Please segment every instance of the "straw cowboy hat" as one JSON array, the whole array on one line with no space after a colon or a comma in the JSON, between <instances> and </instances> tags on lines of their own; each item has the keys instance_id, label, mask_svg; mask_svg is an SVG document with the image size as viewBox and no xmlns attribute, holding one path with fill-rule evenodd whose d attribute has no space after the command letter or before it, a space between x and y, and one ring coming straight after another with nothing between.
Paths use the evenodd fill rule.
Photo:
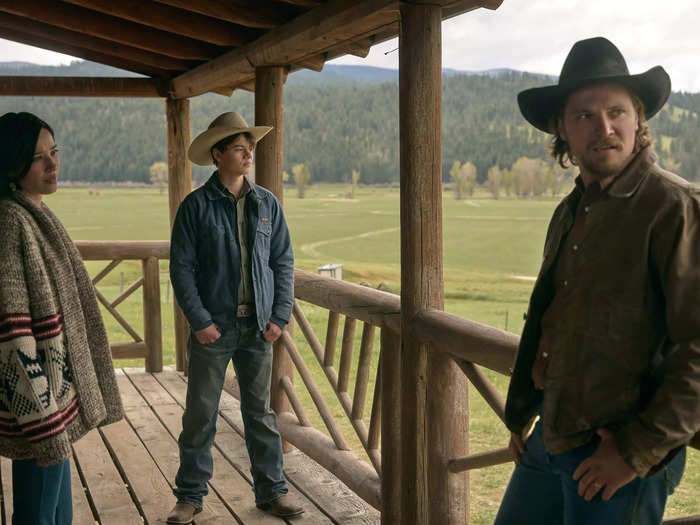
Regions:
<instances>
[{"instance_id":1,"label":"straw cowboy hat","mask_svg":"<svg viewBox=\"0 0 700 525\"><path fill-rule=\"evenodd\" d=\"M195 164L204 166L213 164L213 160L211 154L211 148L221 140L232 135L246 132L251 134L255 142L257 142L273 129L269 126L256 126L250 127L241 115L237 112L227 112L220 115L210 123L207 130L198 135L193 141L188 151L188 157Z\"/></svg>"},{"instance_id":2,"label":"straw cowboy hat","mask_svg":"<svg viewBox=\"0 0 700 525\"><path fill-rule=\"evenodd\" d=\"M616 83L622 85L638 96L644 105L646 120L650 119L662 108L669 96L671 88L670 78L662 66L656 66L641 74L630 75L624 58L613 42L601 37L597 37L576 42L569 53L562 68L558 84L525 90L519 93L518 102L522 115L535 127L548 133L554 133L550 126L551 120L568 95L577 89L595 83Z\"/></svg>"}]
</instances>

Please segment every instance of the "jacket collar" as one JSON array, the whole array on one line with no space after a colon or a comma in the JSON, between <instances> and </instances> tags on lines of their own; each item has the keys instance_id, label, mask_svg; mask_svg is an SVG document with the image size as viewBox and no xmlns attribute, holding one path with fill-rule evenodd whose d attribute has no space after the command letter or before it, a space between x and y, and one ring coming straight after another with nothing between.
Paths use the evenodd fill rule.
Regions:
<instances>
[{"instance_id":1,"label":"jacket collar","mask_svg":"<svg viewBox=\"0 0 700 525\"><path fill-rule=\"evenodd\" d=\"M612 197L621 198L629 198L635 193L645 178L649 171L658 161L658 157L652 147L648 146L639 151L627 166L610 184L607 189L607 193Z\"/></svg>"},{"instance_id":2,"label":"jacket collar","mask_svg":"<svg viewBox=\"0 0 700 525\"><path fill-rule=\"evenodd\" d=\"M221 183L218 177L218 171L215 171L210 177L204 185L204 193L209 200L215 200L223 198L228 198L221 188ZM249 195L253 196L253 200L259 201L261 198L260 188L255 184L251 182L249 178L245 176L246 181L250 189Z\"/></svg>"}]
</instances>

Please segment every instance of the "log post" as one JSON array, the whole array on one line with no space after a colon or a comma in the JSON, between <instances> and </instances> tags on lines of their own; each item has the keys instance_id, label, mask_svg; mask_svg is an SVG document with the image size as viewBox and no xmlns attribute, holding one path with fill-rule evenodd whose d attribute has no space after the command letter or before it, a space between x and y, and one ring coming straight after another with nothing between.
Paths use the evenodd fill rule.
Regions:
<instances>
[{"instance_id":1,"label":"log post","mask_svg":"<svg viewBox=\"0 0 700 525\"><path fill-rule=\"evenodd\" d=\"M389 328L383 327L380 334L380 348L381 398L381 462L382 466L381 483L381 525L390 525L403 523L401 511L401 460L402 454L401 441L401 399L401 376L398 372L401 356L400 337Z\"/></svg>"},{"instance_id":2,"label":"log post","mask_svg":"<svg viewBox=\"0 0 700 525\"><path fill-rule=\"evenodd\" d=\"M147 348L145 366L146 372L161 372L163 367L162 344L161 311L159 272L159 263L157 257L149 257L142 260L143 283L144 338Z\"/></svg>"},{"instance_id":3,"label":"log post","mask_svg":"<svg viewBox=\"0 0 700 525\"><path fill-rule=\"evenodd\" d=\"M168 184L170 219L171 229L179 205L192 190L192 181L191 166L187 157L187 152L190 142L190 103L188 99L175 99L168 97L166 101L168 160L169 171ZM186 352L189 333L189 325L175 298L173 304L175 336L176 370L181 371L186 371Z\"/></svg>"},{"instance_id":4,"label":"log post","mask_svg":"<svg viewBox=\"0 0 700 525\"><path fill-rule=\"evenodd\" d=\"M255 170L256 183L270 190L277 198L283 204L283 88L286 77L285 67L280 66L256 67L255 88L255 124L272 126L273 130L256 145ZM291 410L290 406L282 385L282 378L287 377L293 382L293 365L280 339L273 346L273 363L271 387L271 407L277 414ZM290 318L290 322L285 329L293 340L293 322ZM292 446L283 440L283 452L292 451Z\"/></svg>"},{"instance_id":5,"label":"log post","mask_svg":"<svg viewBox=\"0 0 700 525\"><path fill-rule=\"evenodd\" d=\"M448 472L449 459L466 455L467 433L466 386L450 356L418 342L412 332L414 317L426 308L443 309L444 295L442 269L441 98L441 10L440 6L401 2L400 9L399 61L401 258L401 358L402 516L411 517L411 523L422 525L436 523L454 525L468 523L468 479L466 473L452 474Z\"/></svg>"}]
</instances>

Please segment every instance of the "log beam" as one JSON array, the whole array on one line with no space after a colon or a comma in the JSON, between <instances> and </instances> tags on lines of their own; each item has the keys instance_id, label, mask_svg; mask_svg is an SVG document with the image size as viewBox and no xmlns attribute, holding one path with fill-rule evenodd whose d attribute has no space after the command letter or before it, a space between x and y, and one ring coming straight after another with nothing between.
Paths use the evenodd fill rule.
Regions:
<instances>
[{"instance_id":1,"label":"log beam","mask_svg":"<svg viewBox=\"0 0 700 525\"><path fill-rule=\"evenodd\" d=\"M80 27L82 32L92 36L176 58L188 60L207 60L222 52L215 46L155 29L145 30L144 26L105 15L83 8L49 0L10 0L0 3L0 11L61 28L71 30Z\"/></svg>"},{"instance_id":2,"label":"log beam","mask_svg":"<svg viewBox=\"0 0 700 525\"><path fill-rule=\"evenodd\" d=\"M255 85L255 126L270 126L274 128L256 145L256 183L268 189L283 203L283 89L286 78L285 68L278 66L256 68ZM271 404L274 411L279 414L290 410L289 401L283 390L282 380L287 379L291 384L294 374L294 368L281 340L273 344L273 355L271 397ZM288 326L283 328L293 337L293 324L290 319ZM285 440L282 445L286 452L290 450L290 446Z\"/></svg>"},{"instance_id":3,"label":"log beam","mask_svg":"<svg viewBox=\"0 0 700 525\"><path fill-rule=\"evenodd\" d=\"M91 50L77 45L73 45L60 41L33 35L5 28L0 26L0 38L32 46L50 50L71 56L110 66L132 72L154 77L162 77L167 71L143 63L125 58Z\"/></svg>"},{"instance_id":4,"label":"log beam","mask_svg":"<svg viewBox=\"0 0 700 525\"><path fill-rule=\"evenodd\" d=\"M327 49L364 34L369 22L374 26L381 26L396 21L395 2L391 0L334 0L316 8L278 28L274 29L247 45L229 52L173 79L171 86L171 92L175 98L181 98L195 96L221 86L235 86L251 77L254 73L254 68L267 65L293 64L298 60L318 54L319 50Z\"/></svg>"},{"instance_id":5,"label":"log beam","mask_svg":"<svg viewBox=\"0 0 700 525\"><path fill-rule=\"evenodd\" d=\"M142 25L217 45L228 47L237 47L243 45L259 36L259 32L240 25L231 24L212 17L180 9L156 2L144 2L140 0L120 0L116 2L112 0L65 0L66 2Z\"/></svg>"},{"instance_id":6,"label":"log beam","mask_svg":"<svg viewBox=\"0 0 700 525\"><path fill-rule=\"evenodd\" d=\"M0 92L5 96L30 96L89 97L164 97L167 85L154 79L121 77L110 78L100 77L49 77L27 76L0 76Z\"/></svg>"},{"instance_id":7,"label":"log beam","mask_svg":"<svg viewBox=\"0 0 700 525\"><path fill-rule=\"evenodd\" d=\"M171 229L179 205L192 190L192 182L191 167L186 154L190 144L190 100L176 100L169 97L166 101L168 161L169 174L168 179L168 186L170 221ZM189 335L189 326L183 312L174 300L174 314L176 358L176 370L181 371L186 371L186 358L187 342Z\"/></svg>"},{"instance_id":8,"label":"log beam","mask_svg":"<svg viewBox=\"0 0 700 525\"><path fill-rule=\"evenodd\" d=\"M399 87L401 199L401 328L401 355L402 517L410 516L415 525L468 523L468 477L466 473L450 474L447 466L451 458L467 456L468 414L466 383L450 356L409 336L415 315L428 308L443 309L441 155L441 32L442 10L440 6L400 3L401 23L399 39Z\"/></svg>"},{"instance_id":9,"label":"log beam","mask_svg":"<svg viewBox=\"0 0 700 525\"><path fill-rule=\"evenodd\" d=\"M0 28L7 33L7 38L16 41L69 54L78 57L133 71L137 69L115 65L117 61L125 63L141 64L146 67L161 70L183 71L195 66L198 62L182 60L130 46L91 36L87 34L71 30L54 27L48 24L27 19L0 11ZM110 55L115 59L109 60Z\"/></svg>"},{"instance_id":10,"label":"log beam","mask_svg":"<svg viewBox=\"0 0 700 525\"><path fill-rule=\"evenodd\" d=\"M270 29L285 23L299 15L301 11L290 6L286 8L282 6L270 7L256 3L251 6L252 2L244 0L198 0L194 2L190 0L155 0L160 3L198 13L236 24L252 28Z\"/></svg>"}]
</instances>

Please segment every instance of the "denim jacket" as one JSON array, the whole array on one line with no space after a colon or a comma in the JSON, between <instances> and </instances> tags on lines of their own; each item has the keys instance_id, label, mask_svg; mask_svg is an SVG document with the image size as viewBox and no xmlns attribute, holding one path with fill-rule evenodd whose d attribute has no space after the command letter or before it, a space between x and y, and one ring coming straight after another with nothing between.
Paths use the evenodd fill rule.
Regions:
<instances>
[{"instance_id":1,"label":"denim jacket","mask_svg":"<svg viewBox=\"0 0 700 525\"><path fill-rule=\"evenodd\" d=\"M533 293L507 398L506 423L511 431L521 433L541 405L545 445L550 453L560 453L590 441L597 428L604 427L612 431L624 460L641 476L646 476L678 447L687 443L700 429L700 189L658 167L652 148L643 149L609 187L604 197L592 205L586 220L583 241L578 247L574 279L570 281L566 315L555 329L543 390L536 390L530 375L541 335L541 320L554 295L553 274L560 248L574 221L574 212L581 193L577 187L555 210L546 238L543 263Z\"/></svg>"},{"instance_id":2,"label":"denim jacket","mask_svg":"<svg viewBox=\"0 0 700 525\"><path fill-rule=\"evenodd\" d=\"M238 302L238 287L240 279L240 259L235 204L215 184L216 171L205 184L188 195L180 205L173 226L170 253L170 275L177 301L195 332L205 328L213 322L223 327L231 327L235 321ZM266 189L249 182L251 190L245 200L248 229L247 235L251 264L253 287L258 327L262 331L269 320L283 329L289 321L293 303L293 270L294 260L290 237L281 206L275 196Z\"/></svg>"}]
</instances>

